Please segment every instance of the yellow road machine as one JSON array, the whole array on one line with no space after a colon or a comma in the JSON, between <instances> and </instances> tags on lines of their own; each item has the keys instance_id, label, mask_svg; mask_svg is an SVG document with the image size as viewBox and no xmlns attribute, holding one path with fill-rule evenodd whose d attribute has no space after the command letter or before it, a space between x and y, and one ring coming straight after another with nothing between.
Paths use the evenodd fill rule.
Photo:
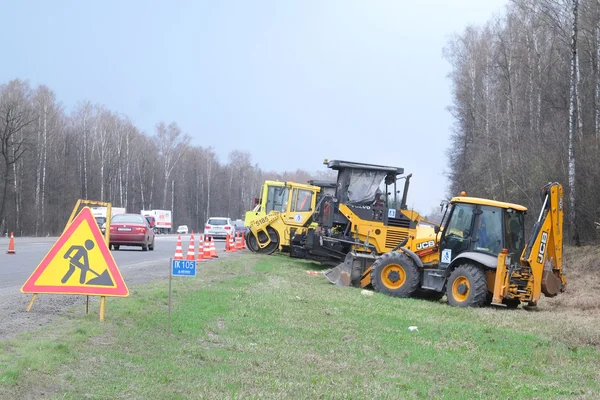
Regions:
<instances>
[{"instance_id":1,"label":"yellow road machine","mask_svg":"<svg viewBox=\"0 0 600 400\"><path fill-rule=\"evenodd\" d=\"M261 197L256 199L256 204L254 210L246 212L245 219L245 224L250 230L246 238L247 247L254 252L266 254L271 254L279 249L288 248L290 239L290 229L297 229L307 224L315 209L316 203L322 194L334 192L335 182L330 182L313 180L306 184L291 182L283 182L266 180L261 189Z\"/></svg>"}]
</instances>

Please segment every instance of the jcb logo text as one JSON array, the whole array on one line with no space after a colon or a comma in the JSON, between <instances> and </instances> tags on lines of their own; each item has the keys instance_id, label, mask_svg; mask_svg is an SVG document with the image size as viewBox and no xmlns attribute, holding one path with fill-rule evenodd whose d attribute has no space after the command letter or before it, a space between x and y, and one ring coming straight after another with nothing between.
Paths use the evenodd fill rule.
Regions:
<instances>
[{"instance_id":1,"label":"jcb logo text","mask_svg":"<svg viewBox=\"0 0 600 400\"><path fill-rule=\"evenodd\" d=\"M544 257L544 256L546 249L548 235L547 231L542 233L541 241L539 249L537 262L542 264Z\"/></svg>"}]
</instances>

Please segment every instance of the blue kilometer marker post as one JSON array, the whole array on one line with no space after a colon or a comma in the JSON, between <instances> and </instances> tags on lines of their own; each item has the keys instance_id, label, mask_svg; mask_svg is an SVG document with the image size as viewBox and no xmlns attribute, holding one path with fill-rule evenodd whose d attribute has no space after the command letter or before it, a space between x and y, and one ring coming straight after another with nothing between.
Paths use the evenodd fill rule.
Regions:
<instances>
[{"instance_id":1,"label":"blue kilometer marker post","mask_svg":"<svg viewBox=\"0 0 600 400\"><path fill-rule=\"evenodd\" d=\"M168 310L168 334L170 337L171 331L171 295L172 291L171 278L173 276L196 276L196 261L184 260L172 260L171 258L170 262L171 266L171 270L169 276L169 287Z\"/></svg>"},{"instance_id":2,"label":"blue kilometer marker post","mask_svg":"<svg viewBox=\"0 0 600 400\"><path fill-rule=\"evenodd\" d=\"M196 261L182 260L172 260L171 267L171 272L173 276L196 276Z\"/></svg>"}]
</instances>

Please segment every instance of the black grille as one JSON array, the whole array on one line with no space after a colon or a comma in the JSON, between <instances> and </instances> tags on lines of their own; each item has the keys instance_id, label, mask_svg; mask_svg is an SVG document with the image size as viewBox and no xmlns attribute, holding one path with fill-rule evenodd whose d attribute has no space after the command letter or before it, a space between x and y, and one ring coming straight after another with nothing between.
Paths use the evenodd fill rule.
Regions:
<instances>
[{"instance_id":1,"label":"black grille","mask_svg":"<svg viewBox=\"0 0 600 400\"><path fill-rule=\"evenodd\" d=\"M398 227L407 229L411 227L410 226L411 220L407 218L401 218L403 219L395 218L388 218L388 226Z\"/></svg>"}]
</instances>

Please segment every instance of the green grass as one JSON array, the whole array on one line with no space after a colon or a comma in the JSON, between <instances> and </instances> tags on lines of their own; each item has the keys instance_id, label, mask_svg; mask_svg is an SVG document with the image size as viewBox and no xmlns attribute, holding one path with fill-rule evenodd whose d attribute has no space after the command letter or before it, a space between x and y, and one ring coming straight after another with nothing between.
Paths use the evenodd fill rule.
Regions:
<instances>
[{"instance_id":1,"label":"green grass","mask_svg":"<svg viewBox=\"0 0 600 400\"><path fill-rule=\"evenodd\" d=\"M600 391L600 352L593 346L574 346L567 341L551 340L536 332L545 328L520 329L529 316L526 311L456 309L444 304L408 299L394 299L383 295L363 296L360 289L338 288L327 283L322 276L310 276L303 271L316 268L313 264L281 257L242 254L230 258L203 264L196 278L173 278L172 334L167 336L168 294L166 281L135 288L128 299L108 299L105 323L98 323L96 315L71 313L39 331L0 344L0 398L114 399L265 398L486 398L594 398ZM549 313L547 327L560 323ZM410 332L408 326L418 326L418 331ZM498 318L503 319L501 326L493 323ZM96 302L90 309L98 311Z\"/></svg>"}]
</instances>

